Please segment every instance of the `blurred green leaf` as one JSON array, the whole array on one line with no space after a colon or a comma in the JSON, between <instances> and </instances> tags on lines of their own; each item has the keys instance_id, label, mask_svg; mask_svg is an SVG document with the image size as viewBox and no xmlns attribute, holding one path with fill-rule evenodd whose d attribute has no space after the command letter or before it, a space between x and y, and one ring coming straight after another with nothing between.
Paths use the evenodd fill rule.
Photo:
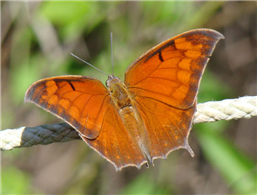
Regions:
<instances>
[{"instance_id":1,"label":"blurred green leaf","mask_svg":"<svg viewBox=\"0 0 257 195\"><path fill-rule=\"evenodd\" d=\"M212 130L214 126L218 125L219 121L205 126L205 128L200 128L195 131L199 140L202 149L207 160L215 167L216 167L221 174L225 179L230 187L237 193L247 194L251 194L256 193L256 184L257 184L255 163L245 155L236 148L230 141L217 131ZM219 126L222 128L222 125Z\"/></svg>"},{"instance_id":2,"label":"blurred green leaf","mask_svg":"<svg viewBox=\"0 0 257 195\"><path fill-rule=\"evenodd\" d=\"M30 66L30 64L26 62L24 63L20 62L19 66L15 66L11 73L11 89L12 97L17 104L23 102L25 94L26 91L31 84L37 80L41 78L41 74L40 70L42 66L40 66L40 63L43 63L35 56L30 59L31 61L32 66ZM33 61L37 62L36 63L35 65L33 62ZM33 59L33 58L37 58L34 60Z\"/></svg>"},{"instance_id":3,"label":"blurred green leaf","mask_svg":"<svg viewBox=\"0 0 257 195\"><path fill-rule=\"evenodd\" d=\"M11 166L5 166L1 171L1 176L2 180L1 187L2 185L1 192L3 194L31 194L33 193L30 188L31 184L31 180L29 175L27 174L26 174L15 167Z\"/></svg>"},{"instance_id":4,"label":"blurred green leaf","mask_svg":"<svg viewBox=\"0 0 257 195\"><path fill-rule=\"evenodd\" d=\"M65 2L46 1L41 8L40 17L43 17L47 19L52 23L60 28L60 35L64 38L68 39L69 37L73 37L79 35L84 31L88 32L92 30L96 26L98 25L100 21L104 19L104 13L100 9L99 2L90 2L84 1L78 2L80 1L73 2L63 1Z\"/></svg>"},{"instance_id":5,"label":"blurred green leaf","mask_svg":"<svg viewBox=\"0 0 257 195\"><path fill-rule=\"evenodd\" d=\"M12 50L10 78L10 84L12 97L14 101L14 103L18 104L23 99L27 86L28 88L27 82L26 82L29 77L27 75L33 74L28 66L30 58L30 49L32 33L30 29L24 28L17 34L12 43L13 50Z\"/></svg>"},{"instance_id":6,"label":"blurred green leaf","mask_svg":"<svg viewBox=\"0 0 257 195\"><path fill-rule=\"evenodd\" d=\"M152 194L159 194L166 195L170 194L169 192L160 186L159 186L149 177L148 176L147 172L145 172L141 174L131 182L130 183L130 184L125 187L120 194L123 195L133 194L133 195Z\"/></svg>"},{"instance_id":7,"label":"blurred green leaf","mask_svg":"<svg viewBox=\"0 0 257 195\"><path fill-rule=\"evenodd\" d=\"M228 99L229 97L233 97L235 92L224 83L211 72L207 69L206 69L202 78L200 85L199 92L197 100L198 104L199 103L210 101Z\"/></svg>"},{"instance_id":8,"label":"blurred green leaf","mask_svg":"<svg viewBox=\"0 0 257 195\"><path fill-rule=\"evenodd\" d=\"M196 11L194 10L193 14L187 14L188 18L182 25L188 29L196 28L200 28L208 22L209 20L213 15L225 2L223 1L215 1L217 2L208 1L204 2L203 0L202 5L203 6L197 6L194 4L196 7L194 8L198 10Z\"/></svg>"},{"instance_id":9,"label":"blurred green leaf","mask_svg":"<svg viewBox=\"0 0 257 195\"><path fill-rule=\"evenodd\" d=\"M150 25L147 23L156 24L160 23L163 24L167 23L172 24L172 22L174 22L178 15L182 13L175 10L179 7L177 5L182 3L178 2L171 2L165 1L167 2L163 2L157 6L156 7L156 2L151 1L147 2L140 2L140 8L144 10L145 17L146 16L148 16L148 18L146 21L146 25L148 26ZM150 14L151 16L150 18L149 16Z\"/></svg>"}]
</instances>

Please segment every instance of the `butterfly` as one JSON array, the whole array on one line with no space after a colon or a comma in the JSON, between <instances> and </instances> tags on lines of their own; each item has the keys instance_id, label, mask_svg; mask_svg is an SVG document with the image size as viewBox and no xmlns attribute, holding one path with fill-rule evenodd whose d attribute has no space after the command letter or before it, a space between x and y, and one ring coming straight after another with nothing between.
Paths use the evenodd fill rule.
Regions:
<instances>
[{"instance_id":1,"label":"butterfly","mask_svg":"<svg viewBox=\"0 0 257 195\"><path fill-rule=\"evenodd\" d=\"M25 97L25 102L31 102L62 119L76 130L87 145L96 151L115 166L116 170L120 170L125 167L132 166L136 166L139 170L143 163L147 165L153 164L153 160L159 158L166 159L168 154L172 151L181 148L187 149L192 157L194 154L188 143L188 138L192 125L193 116L196 111L197 95L201 78L207 63L218 41L225 37L215 30L207 29L195 29L181 34L167 40L154 47L141 56L128 67L125 73L124 83L117 77L112 74L108 76L105 88L104 84L97 79L87 76L59 76L43 79L36 82L31 85L26 92Z\"/></svg>"}]
</instances>

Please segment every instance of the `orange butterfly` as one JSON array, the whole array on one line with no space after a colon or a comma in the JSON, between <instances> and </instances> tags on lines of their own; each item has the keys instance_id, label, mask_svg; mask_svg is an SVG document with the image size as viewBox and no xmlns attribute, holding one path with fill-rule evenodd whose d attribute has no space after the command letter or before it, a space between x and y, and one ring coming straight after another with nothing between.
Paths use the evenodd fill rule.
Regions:
<instances>
[{"instance_id":1,"label":"orange butterfly","mask_svg":"<svg viewBox=\"0 0 257 195\"><path fill-rule=\"evenodd\" d=\"M124 167L131 166L141 167L143 163L153 164L153 160L157 158L161 158L165 159L171 151L181 148L186 148L193 157L194 154L188 143L188 137L191 129L193 117L196 110L196 99L202 74L216 44L219 40L225 37L216 31L209 29L196 29L184 33L167 40L154 47L140 57L127 68L125 75L125 81L123 84L117 76L112 75L108 76L106 83L107 88L98 80L94 78L85 76L60 76L40 80L32 84L28 89L25 96L25 102L31 102L62 119L76 129L81 137L87 144L115 166L116 170L120 170Z\"/></svg>"}]
</instances>

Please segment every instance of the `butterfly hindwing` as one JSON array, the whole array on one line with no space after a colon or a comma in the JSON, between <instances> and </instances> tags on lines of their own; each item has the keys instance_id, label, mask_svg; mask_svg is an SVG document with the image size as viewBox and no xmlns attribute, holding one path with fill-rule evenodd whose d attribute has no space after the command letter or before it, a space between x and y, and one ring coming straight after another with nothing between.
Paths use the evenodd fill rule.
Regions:
<instances>
[{"instance_id":1,"label":"butterfly hindwing","mask_svg":"<svg viewBox=\"0 0 257 195\"><path fill-rule=\"evenodd\" d=\"M194 154L188 143L189 130L191 129L192 122L196 104L190 108L185 110L183 109L177 109L159 101L146 97L141 97L139 96L135 98L135 105L137 109L143 120L145 127L147 131L150 145L150 153L153 158L166 158L168 154L172 151L180 148L184 148L188 150L191 155L194 156Z\"/></svg>"},{"instance_id":2,"label":"butterfly hindwing","mask_svg":"<svg viewBox=\"0 0 257 195\"><path fill-rule=\"evenodd\" d=\"M125 127L116 109L111 104L107 110L106 114L104 118L101 132L96 139L88 139L82 136L82 138L88 145L94 149L115 166L116 170L120 170L124 167L129 166L135 166L139 169L143 163L146 163L146 160L137 144L133 140L133 139Z\"/></svg>"}]
</instances>

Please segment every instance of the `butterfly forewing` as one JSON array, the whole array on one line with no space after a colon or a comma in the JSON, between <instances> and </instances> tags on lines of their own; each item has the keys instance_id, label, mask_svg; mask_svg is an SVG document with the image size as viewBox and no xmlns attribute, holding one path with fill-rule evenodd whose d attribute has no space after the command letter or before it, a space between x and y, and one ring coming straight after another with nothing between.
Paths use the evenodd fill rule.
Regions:
<instances>
[{"instance_id":1,"label":"butterfly forewing","mask_svg":"<svg viewBox=\"0 0 257 195\"><path fill-rule=\"evenodd\" d=\"M39 80L32 85L30 87L27 91L25 97L25 102L29 101L50 112L69 123L71 125L82 135L88 138L92 139L98 136L101 129L103 119L108 106L110 102L110 99L108 91L105 87L100 81L90 77L76 76L59 76L61 77L56 77Z\"/></svg>"},{"instance_id":2,"label":"butterfly forewing","mask_svg":"<svg viewBox=\"0 0 257 195\"><path fill-rule=\"evenodd\" d=\"M201 29L190 31L174 37L158 45L150 50L129 66L125 75L125 83L128 87L131 93L135 94L137 96L143 96L155 99L180 109L186 109L193 105L199 86L203 71L214 48L219 39L224 38L221 34L213 30Z\"/></svg>"}]
</instances>

